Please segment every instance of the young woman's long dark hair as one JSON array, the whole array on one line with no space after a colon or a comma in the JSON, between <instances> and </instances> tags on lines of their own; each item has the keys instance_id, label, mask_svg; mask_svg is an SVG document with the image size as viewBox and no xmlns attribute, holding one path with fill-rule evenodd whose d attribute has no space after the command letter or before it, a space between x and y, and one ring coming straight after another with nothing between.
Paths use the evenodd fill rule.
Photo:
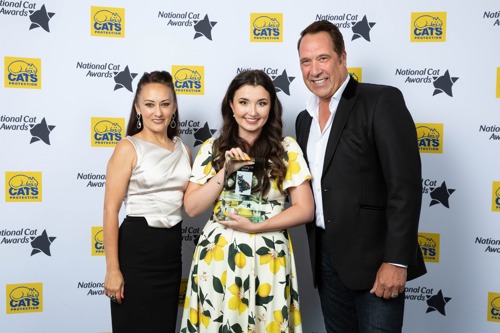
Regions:
<instances>
[{"instance_id":1,"label":"young woman's long dark hair","mask_svg":"<svg viewBox=\"0 0 500 333\"><path fill-rule=\"evenodd\" d=\"M144 73L138 83L129 118L126 135L131 136L142 131L143 127L142 125L140 129L137 128L138 119L137 118L137 111L135 107L143 87L148 84L154 83L158 83L163 85L170 89L172 92L173 97L176 104L176 109L171 122L174 120L175 126L168 125L167 130L167 137L172 139L176 136L179 136L179 131L180 121L178 111L177 98L173 84L172 77L170 73L166 71L154 71L150 73Z\"/></svg>"},{"instance_id":2,"label":"young woman's long dark hair","mask_svg":"<svg viewBox=\"0 0 500 333\"><path fill-rule=\"evenodd\" d=\"M283 129L282 116L282 106L277 96L275 87L270 77L264 72L260 70L250 70L238 74L231 82L223 99L221 106L222 118L223 122L219 137L215 140L213 166L218 172L223 166L225 158L225 152L235 147L239 147L251 157L266 159L266 169L270 171L270 176L276 180L279 190L282 191L282 183L286 174L286 166L283 160L285 157L285 151L281 141L283 140L282 133ZM261 86L270 94L270 112L267 122L265 123L259 136L252 145L248 143L239 136L238 125L234 117L230 104L233 100L236 91L244 85ZM263 187L263 193L268 193L270 186L270 180L265 176Z\"/></svg>"}]
</instances>

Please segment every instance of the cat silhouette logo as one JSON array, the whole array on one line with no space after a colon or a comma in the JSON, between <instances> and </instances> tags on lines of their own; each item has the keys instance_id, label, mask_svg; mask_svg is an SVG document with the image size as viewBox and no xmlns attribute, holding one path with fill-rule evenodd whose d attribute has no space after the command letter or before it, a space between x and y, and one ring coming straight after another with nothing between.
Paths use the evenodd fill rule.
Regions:
<instances>
[{"instance_id":1,"label":"cat silhouette logo","mask_svg":"<svg viewBox=\"0 0 500 333\"><path fill-rule=\"evenodd\" d=\"M7 88L18 88L37 89L41 89L41 59L33 58L4 57L4 86Z\"/></svg>"},{"instance_id":2,"label":"cat silhouette logo","mask_svg":"<svg viewBox=\"0 0 500 333\"><path fill-rule=\"evenodd\" d=\"M42 188L41 183L42 177L41 172L6 172L5 175L6 194L5 192L7 202L42 202Z\"/></svg>"},{"instance_id":3,"label":"cat silhouette logo","mask_svg":"<svg viewBox=\"0 0 500 333\"><path fill-rule=\"evenodd\" d=\"M271 28L279 28L280 24L276 18L272 18L267 16L259 16L253 23L254 28L258 29Z\"/></svg>"},{"instance_id":4,"label":"cat silhouette logo","mask_svg":"<svg viewBox=\"0 0 500 333\"><path fill-rule=\"evenodd\" d=\"M418 241L423 257L426 262L439 262L439 252L440 234L426 233L418 233Z\"/></svg>"},{"instance_id":5,"label":"cat silhouette logo","mask_svg":"<svg viewBox=\"0 0 500 333\"><path fill-rule=\"evenodd\" d=\"M125 15L125 10L122 8L115 8L99 7L91 6L91 17L90 21L91 25L91 36L105 37L124 38L125 36L125 27L124 23Z\"/></svg>"},{"instance_id":6,"label":"cat silhouette logo","mask_svg":"<svg viewBox=\"0 0 500 333\"><path fill-rule=\"evenodd\" d=\"M43 308L42 303L42 283L29 283L27 284L8 284L6 287L7 302L6 306L6 310L7 314L12 314L32 312L42 312Z\"/></svg>"},{"instance_id":7,"label":"cat silhouette logo","mask_svg":"<svg viewBox=\"0 0 500 333\"><path fill-rule=\"evenodd\" d=\"M441 28L443 24L443 23L439 17L435 17L428 15L422 15L415 20L414 23L415 28L422 29L430 27L437 28Z\"/></svg>"},{"instance_id":8,"label":"cat silhouette logo","mask_svg":"<svg viewBox=\"0 0 500 333\"><path fill-rule=\"evenodd\" d=\"M250 42L283 42L283 13L250 13Z\"/></svg>"},{"instance_id":9,"label":"cat silhouette logo","mask_svg":"<svg viewBox=\"0 0 500 333\"><path fill-rule=\"evenodd\" d=\"M123 118L100 118L94 117L91 119L92 131L91 144L93 147L114 146L119 141L120 141L125 134L125 122Z\"/></svg>"},{"instance_id":10,"label":"cat silhouette logo","mask_svg":"<svg viewBox=\"0 0 500 333\"><path fill-rule=\"evenodd\" d=\"M411 23L410 28L411 32L410 37L411 42L446 42L446 20L447 12L426 12L424 13L411 13Z\"/></svg>"},{"instance_id":11,"label":"cat silhouette logo","mask_svg":"<svg viewBox=\"0 0 500 333\"><path fill-rule=\"evenodd\" d=\"M175 90L177 94L200 95L204 94L204 66L172 66L172 70Z\"/></svg>"},{"instance_id":12,"label":"cat silhouette logo","mask_svg":"<svg viewBox=\"0 0 500 333\"><path fill-rule=\"evenodd\" d=\"M417 141L419 149L421 153L442 153L443 143L442 132L443 134L443 124L417 124L416 127Z\"/></svg>"}]
</instances>

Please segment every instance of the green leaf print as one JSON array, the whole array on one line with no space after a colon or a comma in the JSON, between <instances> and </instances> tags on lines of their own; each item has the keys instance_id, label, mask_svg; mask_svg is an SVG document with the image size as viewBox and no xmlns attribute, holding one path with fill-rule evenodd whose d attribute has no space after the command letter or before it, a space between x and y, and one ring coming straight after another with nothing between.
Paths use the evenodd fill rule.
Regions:
<instances>
[{"instance_id":1,"label":"green leaf print","mask_svg":"<svg viewBox=\"0 0 500 333\"><path fill-rule=\"evenodd\" d=\"M224 289L221 281L218 277L214 276L213 279L213 287L216 292L222 294L224 293Z\"/></svg>"},{"instance_id":2,"label":"green leaf print","mask_svg":"<svg viewBox=\"0 0 500 333\"><path fill-rule=\"evenodd\" d=\"M273 241L273 240L270 239L265 237L262 237L266 244L269 248L275 249L275 245Z\"/></svg>"},{"instance_id":3,"label":"green leaf print","mask_svg":"<svg viewBox=\"0 0 500 333\"><path fill-rule=\"evenodd\" d=\"M249 257L253 257L253 254L252 249L249 245L245 244L241 244L239 245L238 246L239 250L245 254L245 256Z\"/></svg>"}]
</instances>

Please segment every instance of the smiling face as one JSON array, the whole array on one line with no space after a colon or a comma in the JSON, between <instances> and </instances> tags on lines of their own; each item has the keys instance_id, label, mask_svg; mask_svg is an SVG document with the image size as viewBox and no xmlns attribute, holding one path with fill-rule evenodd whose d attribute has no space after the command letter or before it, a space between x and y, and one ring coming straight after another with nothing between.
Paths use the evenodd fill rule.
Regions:
<instances>
[{"instance_id":1,"label":"smiling face","mask_svg":"<svg viewBox=\"0 0 500 333\"><path fill-rule=\"evenodd\" d=\"M240 137L244 139L249 143L253 142L260 134L264 125L267 122L271 108L271 102L269 93L263 86L259 85L255 86L251 85L243 85L236 91L230 105L234 115L235 120L238 125L238 132Z\"/></svg>"},{"instance_id":2,"label":"smiling face","mask_svg":"<svg viewBox=\"0 0 500 333\"><path fill-rule=\"evenodd\" d=\"M347 77L348 73L346 65L346 53L339 55L335 53L330 35L326 32L321 32L304 35L300 43L299 50L300 65L304 82L310 91L324 101L329 102L331 98L339 88Z\"/></svg>"},{"instance_id":3,"label":"smiling face","mask_svg":"<svg viewBox=\"0 0 500 333\"><path fill-rule=\"evenodd\" d=\"M137 113L142 115L142 121L144 130L156 133L166 133L173 114L174 114L177 107L175 99L171 89L163 84L157 83L150 83L143 86L136 103L135 106Z\"/></svg>"}]
</instances>

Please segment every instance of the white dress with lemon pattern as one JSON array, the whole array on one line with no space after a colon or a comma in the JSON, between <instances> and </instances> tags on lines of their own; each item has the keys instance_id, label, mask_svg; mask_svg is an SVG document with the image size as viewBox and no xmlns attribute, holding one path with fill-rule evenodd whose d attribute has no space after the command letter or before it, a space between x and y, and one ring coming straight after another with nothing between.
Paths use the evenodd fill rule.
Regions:
<instances>
[{"instance_id":1,"label":"white dress with lemon pattern","mask_svg":"<svg viewBox=\"0 0 500 333\"><path fill-rule=\"evenodd\" d=\"M254 234L237 231L219 224L211 218L206 224L196 246L189 276L184 309L181 324L181 333L204 332L214 333L237 332L265 332L270 333L293 332L302 333L297 276L291 241L287 230ZM286 137L282 142L286 152L284 161L287 166L287 171L283 186L284 191L312 178L300 148L294 138ZM212 150L214 139L209 139L201 146L193 166L190 181L202 185L206 183L216 173L212 166ZM279 214L285 207L285 196L277 188L276 184L273 180L266 199L266 219ZM220 209L220 196L214 206L214 214Z\"/></svg>"}]
</instances>

